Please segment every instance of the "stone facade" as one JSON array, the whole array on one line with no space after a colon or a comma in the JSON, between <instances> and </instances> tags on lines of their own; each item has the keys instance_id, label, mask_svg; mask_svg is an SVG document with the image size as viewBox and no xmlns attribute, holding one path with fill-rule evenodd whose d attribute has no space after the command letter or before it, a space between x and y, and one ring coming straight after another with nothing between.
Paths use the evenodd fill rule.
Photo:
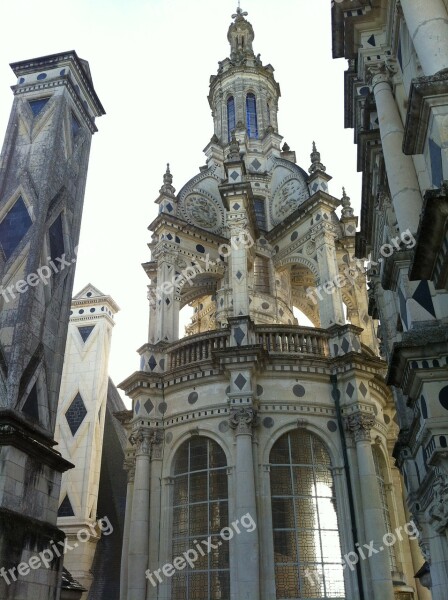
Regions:
<instances>
[{"instance_id":1,"label":"stone facade","mask_svg":"<svg viewBox=\"0 0 448 600\"><path fill-rule=\"evenodd\" d=\"M283 142L276 123L280 91L271 65L264 65L253 50L254 30L239 7L229 28L230 57L219 63L218 75L211 77L209 98L215 131L205 150L207 164L176 194L169 166L157 199L159 214L151 225L151 260L143 265L149 279L149 341L139 350L142 368L120 384L132 401L132 411L120 415L130 437L125 464L129 474L121 578L121 600L169 600L201 598L256 600L305 597L386 600L429 597L415 587L414 574L424 563L416 540L406 534L389 549L384 547L384 535L408 523L401 480L390 456L398 431L392 393L385 383L387 365L379 356L374 320L370 318L364 264L354 258L358 219L344 190L341 199L330 194L328 174L314 143L308 173L295 163L295 153ZM342 568L341 558L365 544L383 548L351 568ZM219 538L220 531L249 515L257 527L237 532L228 543ZM189 303L195 312L186 337L179 339L179 311ZM198 561L194 569L175 559L195 548ZM309 318L315 327L301 327L293 311L294 306ZM199 552L198 545L208 538L217 544L209 554Z\"/></svg>"},{"instance_id":2,"label":"stone facade","mask_svg":"<svg viewBox=\"0 0 448 600\"><path fill-rule=\"evenodd\" d=\"M448 513L446 509L446 488L448 473L448 380L447 333L448 311L447 210L448 148L448 4L446 0L384 0L376 2L335 0L332 7L334 56L348 58L348 68L345 75L345 126L354 128L359 151L358 169L363 175L361 226L356 242L357 257L370 253L377 260L382 245L408 229L415 238L415 244L406 248L402 244L370 272L369 313L381 323L378 332L389 367L387 381L392 387L400 432L394 450L395 461L404 478L408 508L421 529L420 544L427 562L417 575L421 583L430 588L434 600L446 599L448 584Z\"/></svg>"},{"instance_id":3,"label":"stone facade","mask_svg":"<svg viewBox=\"0 0 448 600\"><path fill-rule=\"evenodd\" d=\"M0 277L0 566L13 569L65 537L56 526L61 473L73 466L54 449L53 436L55 425L83 202L92 133L96 131L95 118L105 113L94 89L88 64L72 51L11 64L18 81L13 87L14 100L0 161ZM16 572L0 579L0 597L15 599L57 597L63 560L56 556L49 569L36 570L22 565L20 576Z\"/></svg>"}]
</instances>

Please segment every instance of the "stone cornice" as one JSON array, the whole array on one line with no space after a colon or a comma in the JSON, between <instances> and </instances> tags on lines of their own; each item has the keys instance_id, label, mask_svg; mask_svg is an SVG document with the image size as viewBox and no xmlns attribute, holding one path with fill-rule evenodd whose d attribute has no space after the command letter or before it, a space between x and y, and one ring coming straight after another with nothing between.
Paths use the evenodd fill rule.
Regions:
<instances>
[{"instance_id":1,"label":"stone cornice","mask_svg":"<svg viewBox=\"0 0 448 600\"><path fill-rule=\"evenodd\" d=\"M424 196L424 203L416 238L417 244L414 251L414 255L409 274L410 280L419 280L424 279L433 281L437 290L445 288L448 280L448 257L444 248L448 227L448 185L440 189L427 191Z\"/></svg>"},{"instance_id":2,"label":"stone cornice","mask_svg":"<svg viewBox=\"0 0 448 600\"><path fill-rule=\"evenodd\" d=\"M63 458L61 454L55 450L52 446L56 445L55 441L49 437L45 437L39 432L34 429L28 424L22 421L17 413L9 409L0 409L0 447L5 446L12 446L61 473L73 468L73 464Z\"/></svg>"},{"instance_id":3,"label":"stone cornice","mask_svg":"<svg viewBox=\"0 0 448 600\"><path fill-rule=\"evenodd\" d=\"M434 108L441 106L445 106L448 102L448 68L432 76L425 76L413 79L411 84L403 143L403 153L411 155L422 154L424 151L429 123Z\"/></svg>"}]
</instances>

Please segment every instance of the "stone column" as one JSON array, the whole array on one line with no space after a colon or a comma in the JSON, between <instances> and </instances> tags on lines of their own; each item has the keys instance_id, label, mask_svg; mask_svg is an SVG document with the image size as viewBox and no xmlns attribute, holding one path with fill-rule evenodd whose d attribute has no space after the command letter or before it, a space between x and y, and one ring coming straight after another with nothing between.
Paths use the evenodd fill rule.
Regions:
<instances>
[{"instance_id":1,"label":"stone column","mask_svg":"<svg viewBox=\"0 0 448 600\"><path fill-rule=\"evenodd\" d=\"M393 205L400 232L405 232L408 228L413 234L417 232L420 214L422 207L422 198L412 157L404 154L402 150L404 131L403 124L393 95L388 73L384 65L380 65L370 69L373 75L372 85L376 103L384 158Z\"/></svg>"},{"instance_id":2,"label":"stone column","mask_svg":"<svg viewBox=\"0 0 448 600\"><path fill-rule=\"evenodd\" d=\"M401 0L401 5L407 26L425 75L430 76L448 67L448 16L446 8L442 0Z\"/></svg>"},{"instance_id":3,"label":"stone column","mask_svg":"<svg viewBox=\"0 0 448 600\"><path fill-rule=\"evenodd\" d=\"M257 514L252 442L252 427L257 423L256 411L251 407L242 407L231 410L230 423L235 432L236 442L236 477L235 500L235 520L249 513L257 525L257 529L253 533L243 532L233 538L237 568L237 592L236 597L240 600L259 600L260 596L259 583L259 547L258 536L259 524L257 520Z\"/></svg>"},{"instance_id":4,"label":"stone column","mask_svg":"<svg viewBox=\"0 0 448 600\"><path fill-rule=\"evenodd\" d=\"M326 328L336 324L341 325L345 324L345 320L343 310L343 304L341 290L336 284L339 273L336 259L335 240L335 233L331 224L327 223L322 223L316 230L316 238L317 259L319 271L319 286L316 292L319 299L319 309L322 328Z\"/></svg>"},{"instance_id":5,"label":"stone column","mask_svg":"<svg viewBox=\"0 0 448 600\"><path fill-rule=\"evenodd\" d=\"M161 497L162 458L163 446L163 430L155 430L152 439L151 465L150 484L150 522L151 524L149 534L149 570L153 572L162 567L164 563L162 563L160 558L161 554L160 549ZM147 598L151 600L157 600L158 596L158 588L148 584L148 594Z\"/></svg>"},{"instance_id":6,"label":"stone column","mask_svg":"<svg viewBox=\"0 0 448 600\"><path fill-rule=\"evenodd\" d=\"M429 509L429 517L428 538L431 559L430 564L432 586L431 591L433 600L445 600L447 596L448 584L448 508L447 504L448 492L448 475L444 474L439 474L433 485L433 499L431 507Z\"/></svg>"},{"instance_id":7,"label":"stone column","mask_svg":"<svg viewBox=\"0 0 448 600\"><path fill-rule=\"evenodd\" d=\"M120 584L120 600L127 600L128 574L128 566L129 544L130 533L132 514L132 506L135 471L135 463L133 459L125 460L125 464L124 466L128 473L128 477L126 501L126 506L124 526L121 567Z\"/></svg>"},{"instance_id":8,"label":"stone column","mask_svg":"<svg viewBox=\"0 0 448 600\"><path fill-rule=\"evenodd\" d=\"M394 593L388 551L383 542L383 537L386 532L380 495L372 451L370 431L375 422L374 416L370 414L357 413L347 418L347 429L353 433L355 439L358 464L358 475L361 492L362 508L362 518L364 523L365 539L362 543L369 545L377 550L372 556L368 557L373 595L369 600L394 600ZM369 555L367 549L361 545L362 549L367 551L365 556Z\"/></svg>"},{"instance_id":9,"label":"stone column","mask_svg":"<svg viewBox=\"0 0 448 600\"><path fill-rule=\"evenodd\" d=\"M135 476L132 507L132 519L130 531L128 562L128 600L146 600L146 579L145 572L148 568L149 542L149 516L150 488L150 453L152 430L143 427L131 437L131 441L136 445L136 459Z\"/></svg>"}]
</instances>

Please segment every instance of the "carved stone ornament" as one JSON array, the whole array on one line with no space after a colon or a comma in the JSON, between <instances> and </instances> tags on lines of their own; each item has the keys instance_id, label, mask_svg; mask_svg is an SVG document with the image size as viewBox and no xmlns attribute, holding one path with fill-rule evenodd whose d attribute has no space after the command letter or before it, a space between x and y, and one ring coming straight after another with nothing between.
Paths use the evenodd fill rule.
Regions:
<instances>
[{"instance_id":1,"label":"carved stone ornament","mask_svg":"<svg viewBox=\"0 0 448 600\"><path fill-rule=\"evenodd\" d=\"M250 407L240 407L231 409L230 417L229 418L230 426L234 429L236 434L252 434L252 428L258 425L257 412L254 408Z\"/></svg>"},{"instance_id":2,"label":"carved stone ornament","mask_svg":"<svg viewBox=\"0 0 448 600\"><path fill-rule=\"evenodd\" d=\"M163 431L156 429L147 429L145 430L140 430L132 434L129 439L132 445L136 445L136 455L150 455L151 449L160 445L163 440Z\"/></svg>"},{"instance_id":3,"label":"carved stone ornament","mask_svg":"<svg viewBox=\"0 0 448 600\"><path fill-rule=\"evenodd\" d=\"M203 194L195 192L188 195L185 199L183 205L183 209L187 219L194 226L216 232L221 229L223 222L221 211L212 199L207 197Z\"/></svg>"},{"instance_id":4,"label":"carved stone ornament","mask_svg":"<svg viewBox=\"0 0 448 600\"><path fill-rule=\"evenodd\" d=\"M431 508L429 509L430 521L431 524L437 532L442 533L445 531L448 525L448 476L441 474L435 480L433 488L433 500Z\"/></svg>"},{"instance_id":5,"label":"carved stone ornament","mask_svg":"<svg viewBox=\"0 0 448 600\"><path fill-rule=\"evenodd\" d=\"M358 413L350 416L346 420L346 427L349 432L353 434L356 442L361 441L370 441L370 431L373 427L375 423L375 419L374 415Z\"/></svg>"},{"instance_id":6,"label":"carved stone ornament","mask_svg":"<svg viewBox=\"0 0 448 600\"><path fill-rule=\"evenodd\" d=\"M309 197L308 187L305 182L304 182L294 177L281 184L279 188L275 191L272 204L272 219L274 224L277 224L282 221L297 208L305 200Z\"/></svg>"}]
</instances>

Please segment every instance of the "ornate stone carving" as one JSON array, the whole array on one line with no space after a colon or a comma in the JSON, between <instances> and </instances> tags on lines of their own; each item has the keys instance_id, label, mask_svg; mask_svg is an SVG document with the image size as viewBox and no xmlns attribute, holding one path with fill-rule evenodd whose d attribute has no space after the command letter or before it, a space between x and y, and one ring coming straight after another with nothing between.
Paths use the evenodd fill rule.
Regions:
<instances>
[{"instance_id":1,"label":"ornate stone carving","mask_svg":"<svg viewBox=\"0 0 448 600\"><path fill-rule=\"evenodd\" d=\"M252 434L252 428L258 425L257 412L254 408L250 407L240 407L238 408L232 408L229 419L230 425L235 431L236 435L241 434Z\"/></svg>"},{"instance_id":2,"label":"ornate stone carving","mask_svg":"<svg viewBox=\"0 0 448 600\"><path fill-rule=\"evenodd\" d=\"M438 533L444 532L448 525L448 475L440 474L435 480L433 488L433 500L432 505L429 510L430 519L430 523Z\"/></svg>"},{"instance_id":3,"label":"ornate stone carving","mask_svg":"<svg viewBox=\"0 0 448 600\"><path fill-rule=\"evenodd\" d=\"M346 427L349 432L353 434L356 442L361 441L370 441L370 431L373 427L375 423L375 419L374 415L367 414L361 413L357 413L350 416L345 420Z\"/></svg>"},{"instance_id":4,"label":"ornate stone carving","mask_svg":"<svg viewBox=\"0 0 448 600\"><path fill-rule=\"evenodd\" d=\"M160 451L163 438L163 431L159 429L142 429L131 434L129 440L131 444L136 446L136 455L148 455L152 454L153 458L157 458Z\"/></svg>"},{"instance_id":5,"label":"ornate stone carving","mask_svg":"<svg viewBox=\"0 0 448 600\"><path fill-rule=\"evenodd\" d=\"M206 229L214 229L220 221L220 216L217 207L207 198L199 194L190 194L185 200L185 211L189 221L194 225Z\"/></svg>"},{"instance_id":6,"label":"ornate stone carving","mask_svg":"<svg viewBox=\"0 0 448 600\"><path fill-rule=\"evenodd\" d=\"M271 212L272 219L275 224L279 223L298 207L309 195L308 188L305 182L298 179L296 175L291 175L278 187L274 194Z\"/></svg>"}]
</instances>

